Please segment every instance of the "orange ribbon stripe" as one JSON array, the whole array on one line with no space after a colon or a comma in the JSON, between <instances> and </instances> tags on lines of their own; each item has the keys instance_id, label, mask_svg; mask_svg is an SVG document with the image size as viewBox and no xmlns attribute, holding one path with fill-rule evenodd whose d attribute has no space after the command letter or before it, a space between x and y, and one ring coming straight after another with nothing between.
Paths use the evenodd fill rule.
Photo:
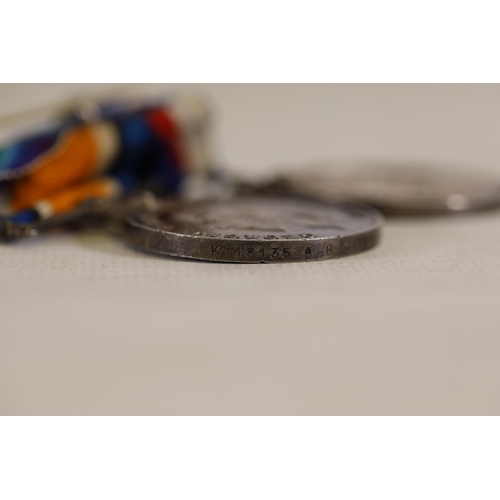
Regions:
<instances>
[{"instance_id":1,"label":"orange ribbon stripe","mask_svg":"<svg viewBox=\"0 0 500 500\"><path fill-rule=\"evenodd\" d=\"M98 143L91 127L83 126L66 133L53 150L40 159L38 167L25 178L19 180L12 186L11 199L12 207L16 211L25 209L35 205L37 201L45 199L56 193L88 178L93 174L99 159Z\"/></svg>"}]
</instances>

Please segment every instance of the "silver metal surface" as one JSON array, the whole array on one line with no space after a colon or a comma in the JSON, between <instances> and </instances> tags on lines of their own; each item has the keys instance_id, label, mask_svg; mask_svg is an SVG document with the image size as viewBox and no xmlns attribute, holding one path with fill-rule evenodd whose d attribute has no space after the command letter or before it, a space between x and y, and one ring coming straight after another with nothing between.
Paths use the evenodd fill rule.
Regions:
<instances>
[{"instance_id":1,"label":"silver metal surface","mask_svg":"<svg viewBox=\"0 0 500 500\"><path fill-rule=\"evenodd\" d=\"M370 249L378 243L383 219L376 209L359 204L347 203L332 205L304 199L261 196L247 196L230 200L208 201L197 203L171 205L154 211L141 210L130 213L125 219L125 235L133 245L142 249L166 255L210 261L244 263L295 262L314 261L346 256Z\"/></svg>"},{"instance_id":2,"label":"silver metal surface","mask_svg":"<svg viewBox=\"0 0 500 500\"><path fill-rule=\"evenodd\" d=\"M500 206L500 182L455 173L446 173L419 167L390 168L390 167L367 166L363 168L339 169L334 167L317 169L308 168L298 171L284 174L276 184L278 190L311 197L328 202L343 200L354 200L369 204L377 208L386 215L432 215L476 211Z\"/></svg>"}]
</instances>

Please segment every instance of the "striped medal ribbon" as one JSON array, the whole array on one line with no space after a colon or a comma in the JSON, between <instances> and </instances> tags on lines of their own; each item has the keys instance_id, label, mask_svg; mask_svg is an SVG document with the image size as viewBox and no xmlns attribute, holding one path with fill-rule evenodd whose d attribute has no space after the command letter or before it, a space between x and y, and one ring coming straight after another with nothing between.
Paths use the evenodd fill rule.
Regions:
<instances>
[{"instance_id":1,"label":"striped medal ribbon","mask_svg":"<svg viewBox=\"0 0 500 500\"><path fill-rule=\"evenodd\" d=\"M104 203L117 203L145 190L161 195L180 195L189 177L202 176L208 171L210 164L209 146L207 137L209 124L207 106L202 100L190 97L164 102L159 101L86 103L78 112L69 113L44 128L0 148L0 195L3 212L0 218L0 238L5 240L38 234L49 228L61 225L90 213Z\"/></svg>"}]
</instances>

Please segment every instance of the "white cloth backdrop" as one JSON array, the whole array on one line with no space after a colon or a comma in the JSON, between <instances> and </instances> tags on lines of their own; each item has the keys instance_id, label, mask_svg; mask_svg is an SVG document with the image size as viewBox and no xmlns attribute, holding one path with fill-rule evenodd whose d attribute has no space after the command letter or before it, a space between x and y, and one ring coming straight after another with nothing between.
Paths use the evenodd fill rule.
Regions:
<instances>
[{"instance_id":1,"label":"white cloth backdrop","mask_svg":"<svg viewBox=\"0 0 500 500\"><path fill-rule=\"evenodd\" d=\"M496 414L500 413L500 211L461 217L388 221L381 246L367 253L330 262L276 265L223 265L162 258L136 252L114 237L96 232L52 236L0 247L0 414ZM214 105L216 150L222 165L236 173L268 175L276 168L312 160L366 158L436 162L450 169L466 168L500 177L500 85L212 85L188 87L211 96ZM45 105L87 92L108 91L115 86L74 85L0 85L0 117L35 106ZM180 85L141 85L140 92L185 88Z\"/></svg>"}]
</instances>

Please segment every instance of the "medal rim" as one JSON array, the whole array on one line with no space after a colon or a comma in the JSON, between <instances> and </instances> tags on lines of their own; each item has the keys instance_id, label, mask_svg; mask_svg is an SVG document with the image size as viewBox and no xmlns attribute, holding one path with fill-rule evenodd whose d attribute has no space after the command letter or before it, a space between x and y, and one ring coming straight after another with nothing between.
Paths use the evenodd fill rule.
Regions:
<instances>
[{"instance_id":1,"label":"medal rim","mask_svg":"<svg viewBox=\"0 0 500 500\"><path fill-rule=\"evenodd\" d=\"M135 247L152 253L212 262L247 263L307 262L324 260L352 255L371 249L379 243L384 218L378 210L366 204L354 202L344 202L336 204L326 203L317 200L298 197L264 196L246 196L232 200L215 200L207 203L220 203L243 199L274 200L286 200L295 199L326 208L361 211L370 220L365 229L358 229L343 235L264 239L260 238L236 238L205 235L183 234L161 228L162 222L157 218L157 224L149 224L141 220L141 215L151 217L161 213L162 208L153 212L145 210L129 212L124 221L126 240ZM264 249L263 258L242 256L243 248L251 248L251 244ZM225 248L239 248L240 255L231 254L226 250L223 255L211 254L207 247L214 246ZM283 250L279 257L270 257L278 244ZM179 203L180 206L203 204L208 202L198 202L196 203ZM163 210L175 210L175 206L170 205ZM290 256L286 257L283 252L289 252ZM286 245L293 245L293 250ZM308 248L310 253L306 256Z\"/></svg>"}]
</instances>

